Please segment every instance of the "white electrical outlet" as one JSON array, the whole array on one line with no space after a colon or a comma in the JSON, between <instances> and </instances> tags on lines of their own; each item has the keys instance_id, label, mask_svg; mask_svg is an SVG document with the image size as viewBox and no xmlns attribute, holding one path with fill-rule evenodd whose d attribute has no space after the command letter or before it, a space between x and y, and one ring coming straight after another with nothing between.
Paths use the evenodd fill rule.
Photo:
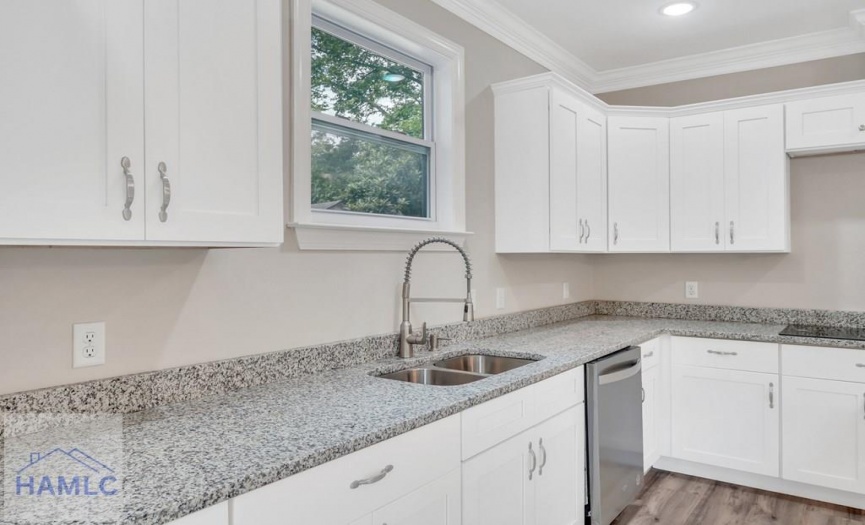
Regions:
<instances>
[{"instance_id":1,"label":"white electrical outlet","mask_svg":"<svg viewBox=\"0 0 865 525\"><path fill-rule=\"evenodd\" d=\"M695 299L699 298L698 282L689 281L685 283L685 297L688 299Z\"/></svg>"},{"instance_id":2,"label":"white electrical outlet","mask_svg":"<svg viewBox=\"0 0 865 525\"><path fill-rule=\"evenodd\" d=\"M505 288L496 288L496 309L505 309Z\"/></svg>"},{"instance_id":3,"label":"white electrical outlet","mask_svg":"<svg viewBox=\"0 0 865 525\"><path fill-rule=\"evenodd\" d=\"M564 282L562 288L562 298L565 299L569 299L570 297L570 286L568 282Z\"/></svg>"},{"instance_id":4,"label":"white electrical outlet","mask_svg":"<svg viewBox=\"0 0 865 525\"><path fill-rule=\"evenodd\" d=\"M93 323L79 323L73 325L73 368L77 368L104 365L106 358L106 331L104 322L95 322Z\"/></svg>"}]
</instances>

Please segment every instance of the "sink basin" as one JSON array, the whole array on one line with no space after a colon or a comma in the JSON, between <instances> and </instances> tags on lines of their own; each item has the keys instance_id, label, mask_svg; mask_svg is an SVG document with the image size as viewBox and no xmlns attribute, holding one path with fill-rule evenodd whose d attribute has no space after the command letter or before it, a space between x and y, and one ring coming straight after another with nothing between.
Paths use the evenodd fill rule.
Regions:
<instances>
[{"instance_id":1,"label":"sink basin","mask_svg":"<svg viewBox=\"0 0 865 525\"><path fill-rule=\"evenodd\" d=\"M433 365L440 368L486 375L493 375L498 374L524 366L536 361L528 359L483 355L464 355L437 362Z\"/></svg>"},{"instance_id":2,"label":"sink basin","mask_svg":"<svg viewBox=\"0 0 865 525\"><path fill-rule=\"evenodd\" d=\"M412 368L378 376L384 378L418 384L441 386L452 386L465 384L484 379L485 376L466 373L451 370L428 368Z\"/></svg>"}]
</instances>

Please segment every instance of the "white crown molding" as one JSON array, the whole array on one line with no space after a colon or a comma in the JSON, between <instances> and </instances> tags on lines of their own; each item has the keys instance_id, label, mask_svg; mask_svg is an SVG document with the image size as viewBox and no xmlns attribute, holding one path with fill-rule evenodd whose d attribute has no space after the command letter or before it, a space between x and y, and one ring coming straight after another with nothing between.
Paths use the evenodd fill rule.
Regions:
<instances>
[{"instance_id":1,"label":"white crown molding","mask_svg":"<svg viewBox=\"0 0 865 525\"><path fill-rule=\"evenodd\" d=\"M859 29L848 27L700 54L693 55L636 66L599 72L591 88L593 93L600 93L734 73L768 68L859 53L865 52L865 40L860 24Z\"/></svg>"},{"instance_id":2,"label":"white crown molding","mask_svg":"<svg viewBox=\"0 0 865 525\"><path fill-rule=\"evenodd\" d=\"M431 0L434 2L571 82L593 93L600 93L780 66L865 52L865 9L853 11L849 14L850 25L846 27L815 33L629 67L598 71L593 68L509 11L494 0Z\"/></svg>"},{"instance_id":3,"label":"white crown molding","mask_svg":"<svg viewBox=\"0 0 865 525\"><path fill-rule=\"evenodd\" d=\"M596 71L559 45L493 0L431 0L435 3L451 12L543 66L581 87L588 89L596 81Z\"/></svg>"}]
</instances>

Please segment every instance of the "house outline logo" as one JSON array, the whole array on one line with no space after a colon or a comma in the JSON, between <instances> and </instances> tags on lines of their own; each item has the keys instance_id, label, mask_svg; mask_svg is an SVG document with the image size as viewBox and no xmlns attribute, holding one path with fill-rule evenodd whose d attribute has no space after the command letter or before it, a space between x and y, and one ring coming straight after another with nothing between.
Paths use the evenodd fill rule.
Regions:
<instances>
[{"instance_id":1,"label":"house outline logo","mask_svg":"<svg viewBox=\"0 0 865 525\"><path fill-rule=\"evenodd\" d=\"M67 497L71 496L96 497L102 496L109 497L117 495L120 489L116 488L119 483L113 469L78 448L67 450L56 448L46 453L31 452L28 464L17 471L14 495L19 496L48 497Z\"/></svg>"}]
</instances>

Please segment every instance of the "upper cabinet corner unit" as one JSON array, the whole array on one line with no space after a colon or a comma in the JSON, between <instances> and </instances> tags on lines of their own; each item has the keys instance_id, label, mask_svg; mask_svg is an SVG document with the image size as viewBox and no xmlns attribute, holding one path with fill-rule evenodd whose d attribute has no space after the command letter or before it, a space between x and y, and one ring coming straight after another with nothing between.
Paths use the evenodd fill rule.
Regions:
<instances>
[{"instance_id":1,"label":"upper cabinet corner unit","mask_svg":"<svg viewBox=\"0 0 865 525\"><path fill-rule=\"evenodd\" d=\"M282 65L280 0L42 0L5 0L0 7L0 161L0 244L155 245L233 246L279 244L283 241Z\"/></svg>"},{"instance_id":2,"label":"upper cabinet corner unit","mask_svg":"<svg viewBox=\"0 0 865 525\"><path fill-rule=\"evenodd\" d=\"M609 252L666 252L670 251L669 138L669 119L665 117L643 116L610 116L608 121L609 153Z\"/></svg>"},{"instance_id":3,"label":"upper cabinet corner unit","mask_svg":"<svg viewBox=\"0 0 865 525\"><path fill-rule=\"evenodd\" d=\"M496 251L500 253L595 252L604 252L607 248L607 142L606 117L602 109L589 103L590 96L568 85L550 73L494 86L495 98L495 183Z\"/></svg>"},{"instance_id":4,"label":"upper cabinet corner unit","mask_svg":"<svg viewBox=\"0 0 865 525\"><path fill-rule=\"evenodd\" d=\"M786 149L791 156L796 156L861 150L865 150L865 87L862 91L795 101L786 103Z\"/></svg>"}]
</instances>

